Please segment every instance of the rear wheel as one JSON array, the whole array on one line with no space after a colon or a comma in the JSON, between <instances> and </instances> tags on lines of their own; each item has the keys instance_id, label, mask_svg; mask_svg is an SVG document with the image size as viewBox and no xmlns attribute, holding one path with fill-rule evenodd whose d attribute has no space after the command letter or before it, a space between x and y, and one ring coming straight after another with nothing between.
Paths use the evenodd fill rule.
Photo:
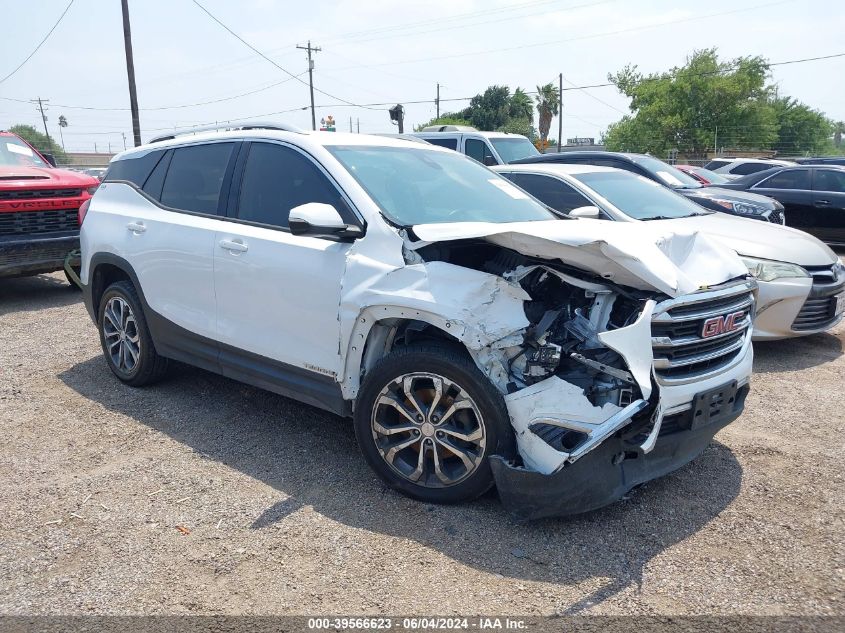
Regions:
<instances>
[{"instance_id":1,"label":"rear wheel","mask_svg":"<svg viewBox=\"0 0 845 633\"><path fill-rule=\"evenodd\" d=\"M365 377L356 407L355 429L358 442L369 464L389 486L409 496L426 501L447 503L467 500L479 496L492 486L493 480L487 457L496 453L508 453L512 450L513 438L503 397L478 369L461 347L447 344L428 344L398 349L380 361Z\"/></svg>"},{"instance_id":2,"label":"rear wheel","mask_svg":"<svg viewBox=\"0 0 845 633\"><path fill-rule=\"evenodd\" d=\"M141 304L134 286L128 280L112 283L105 291L100 302L98 318L98 326L103 353L111 370L121 381L132 386L138 387L153 383L161 379L167 371L168 361L157 354L144 317Z\"/></svg>"}]
</instances>

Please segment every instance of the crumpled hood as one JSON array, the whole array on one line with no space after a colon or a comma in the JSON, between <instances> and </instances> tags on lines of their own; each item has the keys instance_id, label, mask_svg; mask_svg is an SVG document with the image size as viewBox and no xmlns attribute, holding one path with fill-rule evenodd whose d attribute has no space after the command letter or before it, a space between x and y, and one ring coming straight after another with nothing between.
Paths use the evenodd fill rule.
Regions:
<instances>
[{"instance_id":1,"label":"crumpled hood","mask_svg":"<svg viewBox=\"0 0 845 633\"><path fill-rule=\"evenodd\" d=\"M833 264L839 259L832 250L818 239L802 231L777 224L718 213L667 220L654 220L649 223L668 227L672 231L685 232L698 231L712 237L741 255L797 264L803 266L824 266Z\"/></svg>"},{"instance_id":2,"label":"crumpled hood","mask_svg":"<svg viewBox=\"0 0 845 633\"><path fill-rule=\"evenodd\" d=\"M707 186L701 188L682 190L677 191L693 199L697 197L701 198L716 199L724 199L737 202L743 202L756 205L770 210L777 208L777 203L772 198L758 194L713 186Z\"/></svg>"},{"instance_id":3,"label":"crumpled hood","mask_svg":"<svg viewBox=\"0 0 845 633\"><path fill-rule=\"evenodd\" d=\"M747 268L732 250L699 232L674 232L663 226L653 227L646 224L618 223L599 220L579 219L508 223L488 223L478 222L416 225L413 232L425 243L480 238L526 255L549 260L559 260L573 267L594 273L614 283L644 290L656 289L672 297L694 292L702 288L720 284L734 278L747 276ZM419 248L425 244L417 243L411 248Z\"/></svg>"},{"instance_id":4,"label":"crumpled hood","mask_svg":"<svg viewBox=\"0 0 845 633\"><path fill-rule=\"evenodd\" d=\"M79 188L94 186L99 184L98 180L86 174L78 173L66 169L38 167L23 165L2 165L0 169L0 182L8 186L26 186L30 185L54 187L58 186L81 187Z\"/></svg>"}]
</instances>

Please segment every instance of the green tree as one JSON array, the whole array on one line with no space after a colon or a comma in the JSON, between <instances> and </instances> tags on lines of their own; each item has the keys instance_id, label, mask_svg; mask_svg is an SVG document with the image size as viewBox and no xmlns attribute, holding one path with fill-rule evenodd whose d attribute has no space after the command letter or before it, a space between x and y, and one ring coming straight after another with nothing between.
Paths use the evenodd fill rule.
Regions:
<instances>
[{"instance_id":1,"label":"green tree","mask_svg":"<svg viewBox=\"0 0 845 633\"><path fill-rule=\"evenodd\" d=\"M509 88L505 86L494 85L489 87L483 93L473 97L468 108L462 112L462 116L470 121L472 125L480 130L493 131L507 123L510 115L510 101L511 97Z\"/></svg>"},{"instance_id":2,"label":"green tree","mask_svg":"<svg viewBox=\"0 0 845 633\"><path fill-rule=\"evenodd\" d=\"M631 99L630 107L632 114L610 126L604 138L608 149L647 152L662 155L670 148L692 155L703 155L714 147L715 141L720 146L754 149L768 148L777 140L779 126L775 112L770 103L775 90L766 83L769 70L768 62L761 57L743 57L724 62L719 61L715 48L693 52L683 67L676 67L667 72L644 76L633 66L627 66L621 71L608 77L622 93Z\"/></svg>"},{"instance_id":3,"label":"green tree","mask_svg":"<svg viewBox=\"0 0 845 633\"><path fill-rule=\"evenodd\" d=\"M509 117L512 119L527 119L529 124L533 124L533 99L525 92L521 88L517 87L510 99L509 110Z\"/></svg>"},{"instance_id":4,"label":"green tree","mask_svg":"<svg viewBox=\"0 0 845 633\"><path fill-rule=\"evenodd\" d=\"M53 139L37 131L33 126L19 124L10 127L9 131L19 136L29 143L39 151L53 154L57 163L65 163L69 162L67 156L61 146L56 143Z\"/></svg>"},{"instance_id":5,"label":"green tree","mask_svg":"<svg viewBox=\"0 0 845 633\"><path fill-rule=\"evenodd\" d=\"M539 132L541 145L545 147L547 142L553 116L558 115L560 102L558 90L552 82L542 86L537 86L537 98L536 96L539 127Z\"/></svg>"},{"instance_id":6,"label":"green tree","mask_svg":"<svg viewBox=\"0 0 845 633\"><path fill-rule=\"evenodd\" d=\"M523 135L533 142L539 138L537 130L533 126L531 121L527 118L511 118L503 125L499 127L496 131Z\"/></svg>"},{"instance_id":7,"label":"green tree","mask_svg":"<svg viewBox=\"0 0 845 633\"><path fill-rule=\"evenodd\" d=\"M830 138L834 133L834 124L820 112L814 110L792 98L786 97L780 97L771 100L770 104L779 123L777 138L771 147L781 154L793 154L806 152L817 153L824 151L830 145Z\"/></svg>"},{"instance_id":8,"label":"green tree","mask_svg":"<svg viewBox=\"0 0 845 633\"><path fill-rule=\"evenodd\" d=\"M845 133L845 121L838 121L834 123L833 133L834 131L833 143L836 148L842 148L842 134Z\"/></svg>"},{"instance_id":9,"label":"green tree","mask_svg":"<svg viewBox=\"0 0 845 633\"><path fill-rule=\"evenodd\" d=\"M445 114L438 118L434 118L427 122L414 127L414 131L418 132L423 130L425 127L435 125L453 125L470 126L471 122L458 114L444 113Z\"/></svg>"}]
</instances>

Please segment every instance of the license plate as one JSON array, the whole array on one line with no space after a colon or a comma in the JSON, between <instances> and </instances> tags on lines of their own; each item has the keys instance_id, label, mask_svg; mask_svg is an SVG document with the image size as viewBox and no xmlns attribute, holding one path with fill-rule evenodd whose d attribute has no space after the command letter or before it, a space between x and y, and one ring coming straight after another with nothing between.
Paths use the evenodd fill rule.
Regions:
<instances>
[{"instance_id":1,"label":"license plate","mask_svg":"<svg viewBox=\"0 0 845 633\"><path fill-rule=\"evenodd\" d=\"M836 303L834 315L837 316L841 314L845 311L845 291L836 296Z\"/></svg>"},{"instance_id":2,"label":"license plate","mask_svg":"<svg viewBox=\"0 0 845 633\"><path fill-rule=\"evenodd\" d=\"M693 430L719 421L733 414L735 407L737 391L738 391L737 381L734 380L719 387L697 394L693 401L692 408L693 416L691 426Z\"/></svg>"}]
</instances>

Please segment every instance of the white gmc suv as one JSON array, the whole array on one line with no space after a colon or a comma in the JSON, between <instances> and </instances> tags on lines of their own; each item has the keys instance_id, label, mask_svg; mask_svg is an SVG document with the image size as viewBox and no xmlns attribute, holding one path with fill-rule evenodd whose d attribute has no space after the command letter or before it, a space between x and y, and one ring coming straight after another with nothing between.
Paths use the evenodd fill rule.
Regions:
<instances>
[{"instance_id":1,"label":"white gmc suv","mask_svg":"<svg viewBox=\"0 0 845 633\"><path fill-rule=\"evenodd\" d=\"M508 181L469 158L443 148L375 136L303 132L280 125L251 124L239 129L165 138L117 155L93 200L81 210L82 279L87 307L98 327L105 359L119 380L139 388L163 377L172 358L353 418L360 449L376 473L398 491L429 502L454 502L474 498L495 484L506 507L522 519L576 513L608 504L638 484L674 470L700 454L716 432L741 414L751 373L751 335L755 284L736 254L701 235L653 231L647 226L561 218Z\"/></svg>"}]
</instances>

